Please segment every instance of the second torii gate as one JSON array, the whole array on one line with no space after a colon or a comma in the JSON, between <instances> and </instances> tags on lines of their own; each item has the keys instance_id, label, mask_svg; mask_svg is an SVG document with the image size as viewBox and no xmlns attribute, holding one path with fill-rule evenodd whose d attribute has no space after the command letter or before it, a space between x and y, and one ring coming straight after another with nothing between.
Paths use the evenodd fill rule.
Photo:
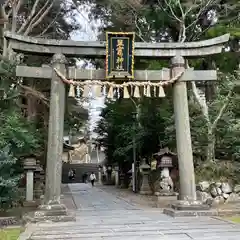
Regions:
<instances>
[{"instance_id":1,"label":"second torii gate","mask_svg":"<svg viewBox=\"0 0 240 240\"><path fill-rule=\"evenodd\" d=\"M46 181L45 192L45 201L43 206L41 206L41 217L51 218L55 215L59 219L64 219L67 214L66 208L60 202L60 193L62 160L61 162L64 116L65 94L65 85L53 69L55 68L69 78L77 80L105 80L105 70L86 70L70 68L66 69L66 57L85 57L102 58L106 56L105 42L79 42L67 40L47 40L21 36L9 33L4 34L10 43L13 51L38 55L53 56L52 67L37 67L17 66L17 76L24 77L51 79L51 89L50 110L47 161ZM227 34L216 38L200 42L182 43L135 43L135 57L144 59L148 58L155 59L170 59L171 63L171 69L165 69L158 71L135 71L134 79L140 81L169 81L171 77L177 76L180 72L184 72L180 79L173 84L173 93L176 135L179 166L180 182L180 200L183 200L180 205L184 206L184 200L190 206L196 207L196 193L192 149L190 129L188 103L186 81L208 81L217 80L217 74L215 70L197 71L190 69L185 69L185 58L200 57L221 53L225 43L229 40L229 34ZM39 217L35 215L36 220Z\"/></svg>"}]
</instances>

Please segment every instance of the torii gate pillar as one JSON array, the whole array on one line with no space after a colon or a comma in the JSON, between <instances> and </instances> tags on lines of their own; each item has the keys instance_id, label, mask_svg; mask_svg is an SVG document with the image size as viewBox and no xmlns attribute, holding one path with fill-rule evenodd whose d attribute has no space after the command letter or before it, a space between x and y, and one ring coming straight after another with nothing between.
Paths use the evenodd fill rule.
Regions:
<instances>
[{"instance_id":1,"label":"torii gate pillar","mask_svg":"<svg viewBox=\"0 0 240 240\"><path fill-rule=\"evenodd\" d=\"M63 139L64 120L65 104L65 85L53 70L52 74L51 87L50 110L49 118L48 135L47 165L46 171L45 198L44 204L49 205L60 205L61 186L62 166ZM65 56L62 54L54 54L52 60L52 67L57 69L66 75L66 69L65 65L67 62Z\"/></svg>"},{"instance_id":2,"label":"torii gate pillar","mask_svg":"<svg viewBox=\"0 0 240 240\"><path fill-rule=\"evenodd\" d=\"M64 121L65 105L65 96L66 92L65 85L60 78L56 75L55 71L52 71L51 87L50 110L49 118L48 135L47 163L46 174L46 179L44 199L44 204L40 206L38 210L31 215L31 214L24 216L27 221L35 222L48 220L53 221L72 221L76 220L74 214L68 211L65 205L61 203L60 199L61 195L62 162L63 142ZM64 74L66 74L66 65L67 61L64 55L60 53L54 53L52 60L52 68L56 68Z\"/></svg>"},{"instance_id":3,"label":"torii gate pillar","mask_svg":"<svg viewBox=\"0 0 240 240\"><path fill-rule=\"evenodd\" d=\"M179 171L180 183L180 191L179 200L185 200L196 201L196 195L195 178L193 161L192 148L191 135L190 130L189 111L188 106L187 89L186 82L182 81L177 81L173 86L173 93L174 111L175 119L176 139L178 158ZM185 70L185 59L181 56L176 56L171 59L172 77L176 76L176 75Z\"/></svg>"}]
</instances>

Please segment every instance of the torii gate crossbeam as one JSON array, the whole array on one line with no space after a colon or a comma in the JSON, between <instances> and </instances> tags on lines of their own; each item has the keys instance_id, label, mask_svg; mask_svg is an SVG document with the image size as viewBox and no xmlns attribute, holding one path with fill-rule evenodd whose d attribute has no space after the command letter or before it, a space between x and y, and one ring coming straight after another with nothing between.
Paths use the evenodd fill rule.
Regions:
<instances>
[{"instance_id":1,"label":"torii gate crossbeam","mask_svg":"<svg viewBox=\"0 0 240 240\"><path fill-rule=\"evenodd\" d=\"M83 41L61 40L46 39L36 38L14 34L10 32L6 32L4 37L11 41L11 47L14 51L19 52L27 53L31 54L32 53L40 55L52 55L56 53L60 53L68 57L72 56L77 57L82 57L105 58L106 54L106 41ZM190 57L199 57L217 54L221 52L224 44L229 40L229 34L226 34L219 37L199 42L173 43L149 43L135 42L135 57L143 58L150 58L154 59L159 58L163 59L164 58L168 59L175 56Z\"/></svg>"}]
</instances>

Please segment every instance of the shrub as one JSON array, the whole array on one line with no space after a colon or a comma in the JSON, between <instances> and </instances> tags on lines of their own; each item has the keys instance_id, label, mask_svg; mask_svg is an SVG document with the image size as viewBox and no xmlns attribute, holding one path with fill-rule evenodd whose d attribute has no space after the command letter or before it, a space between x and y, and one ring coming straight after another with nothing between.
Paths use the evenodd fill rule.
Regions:
<instances>
[{"instance_id":1,"label":"shrub","mask_svg":"<svg viewBox=\"0 0 240 240\"><path fill-rule=\"evenodd\" d=\"M1 209L5 209L13 206L14 202L18 201L20 195L18 191L18 184L20 179L23 176L15 171L17 163L18 164L19 164L17 160L12 154L9 147L8 146L3 149L0 150L0 207Z\"/></svg>"}]
</instances>

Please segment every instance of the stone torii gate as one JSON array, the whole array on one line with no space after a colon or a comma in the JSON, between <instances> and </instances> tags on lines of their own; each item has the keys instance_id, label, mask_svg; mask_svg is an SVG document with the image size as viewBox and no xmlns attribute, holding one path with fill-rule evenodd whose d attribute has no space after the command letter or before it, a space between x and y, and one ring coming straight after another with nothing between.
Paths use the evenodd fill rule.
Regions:
<instances>
[{"instance_id":1,"label":"stone torii gate","mask_svg":"<svg viewBox=\"0 0 240 240\"><path fill-rule=\"evenodd\" d=\"M65 220L70 218L66 208L60 204L60 193L62 162L61 158L62 152L65 94L65 85L53 69L55 68L70 79L80 80L106 80L105 70L91 70L70 68L66 69L66 57L81 57L104 58L106 55L106 43L97 41L90 42L86 42L66 40L49 40L27 37L13 34L9 32L4 35L14 52L48 56L52 56L52 67L37 67L17 66L17 76L23 77L36 78L51 79L51 88L50 111L48 137L47 166L46 175L45 198L44 205L40 206L39 216L35 214L35 219L46 217L53 219L55 218ZM190 205L196 203L196 193L192 149L187 92L187 81L213 81L217 80L217 74L215 70L198 71L191 69L185 69L185 58L196 58L221 53L225 43L229 40L229 34L212 39L198 42L180 43L143 43L139 42L135 43L135 57L145 59L170 59L171 63L171 69L165 69L158 71L144 71L136 70L134 74L134 80L143 81L166 81L184 71L184 73L178 81L173 84L173 94L176 134L180 181L180 200L188 200Z\"/></svg>"}]
</instances>

